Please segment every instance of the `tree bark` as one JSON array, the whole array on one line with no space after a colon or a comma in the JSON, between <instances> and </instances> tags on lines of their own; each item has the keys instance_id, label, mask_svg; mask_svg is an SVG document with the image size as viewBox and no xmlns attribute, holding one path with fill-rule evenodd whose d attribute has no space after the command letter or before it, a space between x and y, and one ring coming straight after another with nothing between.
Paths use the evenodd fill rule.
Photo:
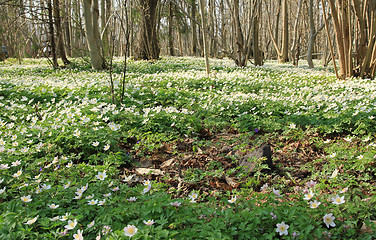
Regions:
<instances>
[{"instance_id":1,"label":"tree bark","mask_svg":"<svg viewBox=\"0 0 376 240\"><path fill-rule=\"evenodd\" d=\"M103 56L108 56L109 52L109 43L108 32L106 26L107 19L106 18L106 0L100 0L100 20L101 24L102 40L102 52Z\"/></svg>"},{"instance_id":2,"label":"tree bark","mask_svg":"<svg viewBox=\"0 0 376 240\"><path fill-rule=\"evenodd\" d=\"M51 0L48 0L47 5L48 9L49 23L49 33L51 48L51 52L53 60L53 67L55 68L59 67L58 66L56 51L56 46L54 32L53 14L53 12Z\"/></svg>"},{"instance_id":3,"label":"tree bark","mask_svg":"<svg viewBox=\"0 0 376 240\"><path fill-rule=\"evenodd\" d=\"M96 70L101 70L106 68L105 60L102 54L101 42L99 32L99 13L98 0L83 0L84 10L84 16L86 31L86 35L91 59L92 67Z\"/></svg>"},{"instance_id":4,"label":"tree bark","mask_svg":"<svg viewBox=\"0 0 376 240\"><path fill-rule=\"evenodd\" d=\"M65 8L66 8L63 12L63 16L65 16L65 22L64 20L65 26L65 34L67 50L67 55L71 57L72 55L72 49L71 42L72 44L71 33L71 20L70 20L72 16L71 15L71 3L69 0L65 0Z\"/></svg>"},{"instance_id":5,"label":"tree bark","mask_svg":"<svg viewBox=\"0 0 376 240\"><path fill-rule=\"evenodd\" d=\"M140 0L140 10L141 16L140 27L140 31L138 41L138 46L136 47L135 56L134 56L136 60L142 60L158 59L159 57L160 49L158 43L157 31L156 26L157 26L156 21L156 12L158 0Z\"/></svg>"},{"instance_id":6,"label":"tree bark","mask_svg":"<svg viewBox=\"0 0 376 240\"><path fill-rule=\"evenodd\" d=\"M307 51L307 60L309 67L310 68L314 68L313 59L312 59L314 47L314 43L316 38L316 32L314 20L313 15L313 0L309 0L308 12L309 24L310 28L309 41Z\"/></svg>"},{"instance_id":7,"label":"tree bark","mask_svg":"<svg viewBox=\"0 0 376 240\"><path fill-rule=\"evenodd\" d=\"M60 5L59 0L53 0L54 8L54 13L56 29L57 34L56 34L58 42L58 46L59 54L61 58L65 65L67 65L71 63L67 58L64 44L63 39L63 31L61 26L60 9Z\"/></svg>"},{"instance_id":8,"label":"tree bark","mask_svg":"<svg viewBox=\"0 0 376 240\"><path fill-rule=\"evenodd\" d=\"M298 63L296 63L296 51L297 45L298 36L298 25L301 11L303 0L299 0L298 7L298 8L294 25L294 29L293 40L291 48L292 55L294 67L298 65Z\"/></svg>"},{"instance_id":9,"label":"tree bark","mask_svg":"<svg viewBox=\"0 0 376 240\"><path fill-rule=\"evenodd\" d=\"M226 26L225 21L225 13L224 0L221 0L220 8L221 18L221 33L222 47L227 51L226 35L226 31L225 26ZM222 55L221 57L223 57Z\"/></svg>"},{"instance_id":10,"label":"tree bark","mask_svg":"<svg viewBox=\"0 0 376 240\"><path fill-rule=\"evenodd\" d=\"M360 56L364 56L366 51L367 43L367 32L366 21L365 21L359 0L353 0L354 10L356 16L358 21L359 26L360 38L360 42L358 47L357 64L361 64L361 60Z\"/></svg>"},{"instance_id":11,"label":"tree bark","mask_svg":"<svg viewBox=\"0 0 376 240\"><path fill-rule=\"evenodd\" d=\"M281 63L285 63L289 61L288 56L288 49L289 39L288 20L288 13L287 0L283 0L283 8L282 6L283 14L283 34L282 45L281 54L282 54L279 59L280 64Z\"/></svg>"},{"instance_id":12,"label":"tree bark","mask_svg":"<svg viewBox=\"0 0 376 240\"><path fill-rule=\"evenodd\" d=\"M173 8L173 0L169 0L169 9L168 26L168 34L169 32L168 38L168 42L169 52L170 56L174 56L173 33L173 13L174 15Z\"/></svg>"},{"instance_id":13,"label":"tree bark","mask_svg":"<svg viewBox=\"0 0 376 240\"><path fill-rule=\"evenodd\" d=\"M262 66L263 64L263 58L259 48L259 16L261 12L261 3L258 7L259 3L258 0L256 0L255 5L256 8L258 8L258 13L257 15L253 17L253 45L253 52L254 62L255 66Z\"/></svg>"},{"instance_id":14,"label":"tree bark","mask_svg":"<svg viewBox=\"0 0 376 240\"><path fill-rule=\"evenodd\" d=\"M279 37L279 31L280 17L282 4L282 0L277 0L278 5L277 9L276 18L274 33L274 38L277 43L280 44ZM278 51L277 54L278 56ZM279 57L278 58L279 60Z\"/></svg>"},{"instance_id":15,"label":"tree bark","mask_svg":"<svg viewBox=\"0 0 376 240\"><path fill-rule=\"evenodd\" d=\"M195 21L192 21L192 54L193 56L197 56L197 26ZM196 13L197 11L196 0L191 0L191 16L193 20L196 20Z\"/></svg>"},{"instance_id":16,"label":"tree bark","mask_svg":"<svg viewBox=\"0 0 376 240\"><path fill-rule=\"evenodd\" d=\"M209 8L208 19L209 17L209 31L211 35L215 37L215 25L214 21L215 7L215 1L211 0L208 0ZM217 53L216 55L215 43L213 38L210 38L209 44L208 45L209 51L209 55L213 57L216 57Z\"/></svg>"},{"instance_id":17,"label":"tree bark","mask_svg":"<svg viewBox=\"0 0 376 240\"><path fill-rule=\"evenodd\" d=\"M242 30L240 22L239 7L239 0L235 0L233 1L234 5L233 11L234 13L234 17L235 35L236 43L235 41L236 51L236 56L237 56L235 61L238 66L245 66L244 56L243 55L243 51L244 43Z\"/></svg>"},{"instance_id":18,"label":"tree bark","mask_svg":"<svg viewBox=\"0 0 376 240\"><path fill-rule=\"evenodd\" d=\"M345 50L343 42L344 36L342 30L342 26L341 26L338 13L334 0L329 0L329 5L332 13L334 26L336 38L338 52L341 72L340 77L343 79L347 77L347 68L345 56Z\"/></svg>"},{"instance_id":19,"label":"tree bark","mask_svg":"<svg viewBox=\"0 0 376 240\"><path fill-rule=\"evenodd\" d=\"M332 44L330 34L328 22L326 18L326 10L324 2L326 0L321 0L321 1L323 8L322 7L323 13L325 24L325 26L327 34L328 41L331 53L334 69L337 79L339 79L340 78L338 73L336 64L334 50L333 45L335 44Z\"/></svg>"},{"instance_id":20,"label":"tree bark","mask_svg":"<svg viewBox=\"0 0 376 240\"><path fill-rule=\"evenodd\" d=\"M203 44L203 45L205 60L206 72L208 76L210 74L210 70L208 54L207 43L207 27L205 15L205 7L206 5L204 1L206 0L199 0L200 4L201 17L202 23Z\"/></svg>"}]
</instances>

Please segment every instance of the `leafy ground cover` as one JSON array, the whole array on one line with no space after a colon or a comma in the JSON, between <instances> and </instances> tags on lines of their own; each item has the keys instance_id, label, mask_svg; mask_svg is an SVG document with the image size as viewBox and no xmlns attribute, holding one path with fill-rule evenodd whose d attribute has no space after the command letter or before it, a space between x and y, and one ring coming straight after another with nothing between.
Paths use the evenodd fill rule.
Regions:
<instances>
[{"instance_id":1,"label":"leafy ground cover","mask_svg":"<svg viewBox=\"0 0 376 240\"><path fill-rule=\"evenodd\" d=\"M68 68L52 70L45 60L26 60L23 66L10 62L0 63L0 210L0 239L277 239L371 239L375 237L376 129L375 81L356 79L337 81L329 69L310 70L303 66L299 68L269 62L262 67L237 68L228 60L212 60L213 74L207 78L202 59L192 58L165 58L156 62L128 62L128 74L123 79L121 58L116 61L111 72L94 72L84 62L77 60ZM264 144L272 146L275 169L271 170L259 160L260 166L252 172L239 166L239 161L250 152ZM124 101L118 100L124 88ZM111 79L114 86L114 96L111 92Z\"/></svg>"}]
</instances>

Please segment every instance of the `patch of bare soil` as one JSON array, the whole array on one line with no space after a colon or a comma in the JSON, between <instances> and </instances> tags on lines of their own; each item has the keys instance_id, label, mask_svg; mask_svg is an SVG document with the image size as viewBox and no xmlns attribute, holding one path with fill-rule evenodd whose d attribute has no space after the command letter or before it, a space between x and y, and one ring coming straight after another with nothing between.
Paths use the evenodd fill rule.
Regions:
<instances>
[{"instance_id":1,"label":"patch of bare soil","mask_svg":"<svg viewBox=\"0 0 376 240\"><path fill-rule=\"evenodd\" d=\"M171 193L176 197L186 195L194 190L211 195L221 192L229 191L239 188L256 174L239 168L239 161L243 156L259 146L253 146L247 143L243 149L236 148L243 142L241 135L237 134L224 134L217 136L210 135L203 146L198 147L194 139L188 138L162 144L161 147L151 152L142 152L139 150L132 152L134 163L127 168L122 168L124 181L141 181L144 179L154 180L168 185ZM287 176L291 179L292 185L298 185L299 182L307 178L311 175L310 171L304 168L307 163L311 163L323 156L323 150L316 147L307 140L299 141L288 141L284 143L284 147L279 148L273 142L269 142L273 151L273 161L276 169L272 171L264 170L259 170L266 176L273 176L273 178ZM272 177L260 179L253 188L259 189L261 185L267 182L265 179L272 179ZM129 144L124 144L124 148L130 150L135 141L134 139ZM315 169L320 170L320 164L316 164ZM133 180L129 180L129 175L133 176ZM244 174L236 174L240 172Z\"/></svg>"}]
</instances>

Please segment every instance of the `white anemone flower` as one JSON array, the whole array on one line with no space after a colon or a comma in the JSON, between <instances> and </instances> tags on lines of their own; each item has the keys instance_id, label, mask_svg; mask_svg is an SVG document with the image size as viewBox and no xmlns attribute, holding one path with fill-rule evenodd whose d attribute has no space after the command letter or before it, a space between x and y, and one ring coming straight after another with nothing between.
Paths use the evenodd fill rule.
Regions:
<instances>
[{"instance_id":1,"label":"white anemone flower","mask_svg":"<svg viewBox=\"0 0 376 240\"><path fill-rule=\"evenodd\" d=\"M92 228L94 226L95 222L96 221L93 221L89 223L87 227L90 228Z\"/></svg>"},{"instance_id":2,"label":"white anemone flower","mask_svg":"<svg viewBox=\"0 0 376 240\"><path fill-rule=\"evenodd\" d=\"M277 227L276 232L279 233L280 236L284 235L288 235L288 231L289 225L288 225L283 222L278 224L277 223Z\"/></svg>"},{"instance_id":3,"label":"white anemone flower","mask_svg":"<svg viewBox=\"0 0 376 240\"><path fill-rule=\"evenodd\" d=\"M317 200L312 201L314 202L310 201L309 204L310 204L310 208L316 208L322 203L317 201Z\"/></svg>"},{"instance_id":4,"label":"white anemone flower","mask_svg":"<svg viewBox=\"0 0 376 240\"><path fill-rule=\"evenodd\" d=\"M88 205L96 205L98 202L98 200L91 199L93 200L88 201Z\"/></svg>"},{"instance_id":5,"label":"white anemone flower","mask_svg":"<svg viewBox=\"0 0 376 240\"><path fill-rule=\"evenodd\" d=\"M59 205L53 204L48 204L48 207L51 209L55 209L59 207Z\"/></svg>"},{"instance_id":6,"label":"white anemone flower","mask_svg":"<svg viewBox=\"0 0 376 240\"><path fill-rule=\"evenodd\" d=\"M36 216L36 217L32 219L27 221L25 224L27 225L31 225L36 222L39 216Z\"/></svg>"},{"instance_id":7,"label":"white anemone flower","mask_svg":"<svg viewBox=\"0 0 376 240\"><path fill-rule=\"evenodd\" d=\"M312 200L310 199L314 196L314 192L313 194L311 190L308 194L305 194L303 199L306 200Z\"/></svg>"},{"instance_id":8,"label":"white anemone flower","mask_svg":"<svg viewBox=\"0 0 376 240\"><path fill-rule=\"evenodd\" d=\"M340 197L337 195L336 196L332 198L332 203L338 205L345 203L344 196Z\"/></svg>"},{"instance_id":9,"label":"white anemone flower","mask_svg":"<svg viewBox=\"0 0 376 240\"><path fill-rule=\"evenodd\" d=\"M180 207L181 205L181 203L177 201L173 202L171 202L170 205L176 207Z\"/></svg>"},{"instance_id":10,"label":"white anemone flower","mask_svg":"<svg viewBox=\"0 0 376 240\"><path fill-rule=\"evenodd\" d=\"M228 200L229 204L230 202L231 204L236 202L237 198L238 197L234 196L233 197L232 196L230 200Z\"/></svg>"},{"instance_id":11,"label":"white anemone flower","mask_svg":"<svg viewBox=\"0 0 376 240\"><path fill-rule=\"evenodd\" d=\"M27 202L31 202L32 201L31 196L32 195L27 195L29 196L25 196L21 197L21 201L27 203Z\"/></svg>"},{"instance_id":12,"label":"white anemone flower","mask_svg":"<svg viewBox=\"0 0 376 240\"><path fill-rule=\"evenodd\" d=\"M66 224L65 229L70 230L74 229L75 228L77 224L77 220L75 218L72 222L72 220L69 220L67 226Z\"/></svg>"},{"instance_id":13,"label":"white anemone flower","mask_svg":"<svg viewBox=\"0 0 376 240\"><path fill-rule=\"evenodd\" d=\"M105 178L107 177L107 174L104 172L98 172L98 173L95 177L100 180L102 181L106 179Z\"/></svg>"},{"instance_id":14,"label":"white anemone flower","mask_svg":"<svg viewBox=\"0 0 376 240\"><path fill-rule=\"evenodd\" d=\"M14 178L18 178L22 173L22 170L18 170L20 171L16 171L18 172L12 175Z\"/></svg>"},{"instance_id":15,"label":"white anemone flower","mask_svg":"<svg viewBox=\"0 0 376 240\"><path fill-rule=\"evenodd\" d=\"M76 240L83 240L84 239L83 236L83 230L78 230L76 234L73 235L73 238Z\"/></svg>"},{"instance_id":16,"label":"white anemone flower","mask_svg":"<svg viewBox=\"0 0 376 240\"><path fill-rule=\"evenodd\" d=\"M137 233L138 229L133 225L129 225L123 229L125 237L126 236L131 237L135 235Z\"/></svg>"},{"instance_id":17,"label":"white anemone flower","mask_svg":"<svg viewBox=\"0 0 376 240\"><path fill-rule=\"evenodd\" d=\"M336 226L334 222L335 218L331 212L330 214L326 214L323 218L323 220L327 227L328 229L331 225L331 227L335 227Z\"/></svg>"},{"instance_id":18,"label":"white anemone flower","mask_svg":"<svg viewBox=\"0 0 376 240\"><path fill-rule=\"evenodd\" d=\"M154 224L155 223L154 220L149 220L147 221L143 220L143 222L144 224L149 226Z\"/></svg>"}]
</instances>

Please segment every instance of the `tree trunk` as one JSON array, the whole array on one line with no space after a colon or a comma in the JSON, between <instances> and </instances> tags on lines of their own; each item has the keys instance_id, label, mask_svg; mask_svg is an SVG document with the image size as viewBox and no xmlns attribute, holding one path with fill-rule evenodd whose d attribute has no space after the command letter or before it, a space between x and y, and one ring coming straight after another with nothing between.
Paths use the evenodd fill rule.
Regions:
<instances>
[{"instance_id":1,"label":"tree trunk","mask_svg":"<svg viewBox=\"0 0 376 240\"><path fill-rule=\"evenodd\" d=\"M173 13L174 15L173 8L173 0L170 0L169 3L169 9L168 26L168 42L169 52L170 56L174 56L174 52L173 37Z\"/></svg>"},{"instance_id":2,"label":"tree trunk","mask_svg":"<svg viewBox=\"0 0 376 240\"><path fill-rule=\"evenodd\" d=\"M221 18L221 34L222 44L222 48L226 51L227 51L226 34L225 25L226 27L225 20L225 13L224 0L221 0L220 8ZM223 57L222 55L221 57Z\"/></svg>"},{"instance_id":3,"label":"tree trunk","mask_svg":"<svg viewBox=\"0 0 376 240\"><path fill-rule=\"evenodd\" d=\"M214 21L215 7L215 1L211 0L208 0L209 7L209 11L208 15L209 19L209 31L211 35L211 36L215 37L215 25ZM209 55L213 57L216 57L216 51L215 47L214 38L210 38L209 44L208 45L209 51Z\"/></svg>"},{"instance_id":4,"label":"tree trunk","mask_svg":"<svg viewBox=\"0 0 376 240\"><path fill-rule=\"evenodd\" d=\"M52 14L53 12L51 0L48 0L47 5L48 9L49 25L50 40L51 48L51 52L53 60L53 67L55 68L59 67L58 66L56 51L56 47L54 33L54 29L53 16Z\"/></svg>"},{"instance_id":5,"label":"tree trunk","mask_svg":"<svg viewBox=\"0 0 376 240\"><path fill-rule=\"evenodd\" d=\"M110 52L110 40L108 27L109 23L108 22L110 18L111 12L111 8L112 6L111 1L113 0L101 0L101 9L100 13L101 25L101 34L103 53L104 56L108 55Z\"/></svg>"},{"instance_id":6,"label":"tree trunk","mask_svg":"<svg viewBox=\"0 0 376 240\"><path fill-rule=\"evenodd\" d=\"M81 6L81 1L76 1L74 5L75 18L74 23L75 27L74 30L74 43L75 49L80 49L81 45L81 37L82 25L81 10L80 12ZM77 56L77 53L75 53L75 56Z\"/></svg>"},{"instance_id":7,"label":"tree trunk","mask_svg":"<svg viewBox=\"0 0 376 240\"><path fill-rule=\"evenodd\" d=\"M297 63L296 62L296 51L298 34L298 25L301 11L303 0L299 0L298 7L298 8L294 25L294 30L293 41L291 49L293 61L293 65L296 66L299 64Z\"/></svg>"},{"instance_id":8,"label":"tree trunk","mask_svg":"<svg viewBox=\"0 0 376 240\"><path fill-rule=\"evenodd\" d=\"M274 38L277 43L280 44L279 37L279 32L280 16L281 12L282 0L277 0L278 5L277 6L276 20L275 24L274 28L275 26L274 33ZM278 57L278 53L277 51L277 55ZM279 57L278 58L279 60Z\"/></svg>"},{"instance_id":9,"label":"tree trunk","mask_svg":"<svg viewBox=\"0 0 376 240\"><path fill-rule=\"evenodd\" d=\"M314 44L316 36L316 32L313 15L313 0L309 0L308 13L309 22L310 30L309 38L309 42L307 50L307 60L309 67L310 68L314 68L313 60L312 57L314 48Z\"/></svg>"},{"instance_id":10,"label":"tree trunk","mask_svg":"<svg viewBox=\"0 0 376 240\"><path fill-rule=\"evenodd\" d=\"M99 32L99 13L98 0L84 0L84 16L86 31L86 35L89 48L92 66L96 70L101 70L106 68L105 60L102 54L101 42Z\"/></svg>"},{"instance_id":11,"label":"tree trunk","mask_svg":"<svg viewBox=\"0 0 376 240\"><path fill-rule=\"evenodd\" d=\"M135 59L139 60L144 59L142 60L158 59L159 57L160 49L158 44L158 40L156 26L157 26L156 21L156 12L158 0L140 0L140 8L141 16L140 27L140 31L138 41L138 45L135 52Z\"/></svg>"},{"instance_id":12,"label":"tree trunk","mask_svg":"<svg viewBox=\"0 0 376 240\"><path fill-rule=\"evenodd\" d=\"M65 34L67 50L67 55L71 57L72 56L71 35L71 12L71 2L68 0L66 0L65 3L65 8L66 8L63 12L63 16L65 16L65 22L64 20L65 26Z\"/></svg>"},{"instance_id":13,"label":"tree trunk","mask_svg":"<svg viewBox=\"0 0 376 240\"><path fill-rule=\"evenodd\" d=\"M342 79L346 78L347 76L347 66L345 58L345 50L343 42L344 35L343 34L338 13L334 0L329 0L329 5L332 13L334 26L337 44L337 46L339 58L341 73L340 75Z\"/></svg>"},{"instance_id":14,"label":"tree trunk","mask_svg":"<svg viewBox=\"0 0 376 240\"><path fill-rule=\"evenodd\" d=\"M252 41L253 48L253 52L254 62L255 66L262 66L263 64L263 57L261 52L259 48L259 20L261 12L261 3L260 4L258 0L255 1L255 8L258 8L256 16L253 17L253 43Z\"/></svg>"},{"instance_id":15,"label":"tree trunk","mask_svg":"<svg viewBox=\"0 0 376 240\"><path fill-rule=\"evenodd\" d=\"M287 0L283 0L283 34L282 45L281 54L282 54L279 59L280 64L281 63L285 63L289 61L288 58L288 49L289 40L288 35L289 37L288 22L288 15Z\"/></svg>"},{"instance_id":16,"label":"tree trunk","mask_svg":"<svg viewBox=\"0 0 376 240\"><path fill-rule=\"evenodd\" d=\"M108 32L106 28L106 21L107 23L106 14L106 0L100 0L100 15L101 29L100 27L102 34L102 52L103 56L108 56L109 52L109 43Z\"/></svg>"},{"instance_id":17,"label":"tree trunk","mask_svg":"<svg viewBox=\"0 0 376 240\"><path fill-rule=\"evenodd\" d=\"M201 17L202 23L203 44L203 45L205 60L206 72L208 76L210 74L210 70L208 54L207 43L207 26L205 16L205 9L206 4L205 4L204 0L199 0L200 4Z\"/></svg>"},{"instance_id":18,"label":"tree trunk","mask_svg":"<svg viewBox=\"0 0 376 240\"><path fill-rule=\"evenodd\" d=\"M54 12L55 22L57 34L58 46L59 54L61 58L65 65L67 65L71 63L67 58L66 55L65 48L63 40L63 31L61 26L60 9L60 5L59 0L53 0L54 8Z\"/></svg>"},{"instance_id":19,"label":"tree trunk","mask_svg":"<svg viewBox=\"0 0 376 240\"><path fill-rule=\"evenodd\" d=\"M234 0L234 5L235 23L235 31L236 41L237 51L236 49L237 54L238 66L245 66L245 63L243 59L244 57L242 53L243 53L243 51L244 43L242 30L240 22L239 5L239 0Z\"/></svg>"},{"instance_id":20,"label":"tree trunk","mask_svg":"<svg viewBox=\"0 0 376 240\"><path fill-rule=\"evenodd\" d=\"M196 21L192 21L192 54L193 56L197 56L197 26L195 22ZM196 4L196 0L191 0L191 12L192 10L191 16L193 20L196 20L196 15L197 9Z\"/></svg>"},{"instance_id":21,"label":"tree trunk","mask_svg":"<svg viewBox=\"0 0 376 240\"><path fill-rule=\"evenodd\" d=\"M357 63L359 66L361 63L361 61L360 56L364 56L366 52L367 42L367 31L366 22L363 16L363 14L360 2L358 1L360 0L353 0L354 10L356 16L359 24L360 40L358 48Z\"/></svg>"}]
</instances>

